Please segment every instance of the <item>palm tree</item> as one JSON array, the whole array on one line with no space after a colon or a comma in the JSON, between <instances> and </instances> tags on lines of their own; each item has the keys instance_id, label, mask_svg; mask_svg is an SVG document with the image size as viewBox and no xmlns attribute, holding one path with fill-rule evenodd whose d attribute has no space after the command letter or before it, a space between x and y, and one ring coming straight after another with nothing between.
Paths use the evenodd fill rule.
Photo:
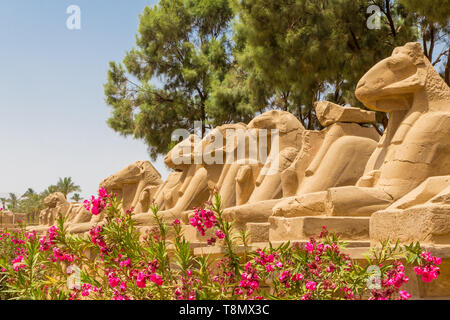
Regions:
<instances>
[{"instance_id":1,"label":"palm tree","mask_svg":"<svg viewBox=\"0 0 450 320\"><path fill-rule=\"evenodd\" d=\"M71 198L73 201L78 202L82 199L79 193L75 193Z\"/></svg>"},{"instance_id":2,"label":"palm tree","mask_svg":"<svg viewBox=\"0 0 450 320\"><path fill-rule=\"evenodd\" d=\"M6 210L6 207L7 199L3 197L1 199L0 197L0 201L2 204L2 208Z\"/></svg>"},{"instance_id":3,"label":"palm tree","mask_svg":"<svg viewBox=\"0 0 450 320\"><path fill-rule=\"evenodd\" d=\"M56 186L55 185L51 185L41 193L42 197L44 198L53 193L58 191Z\"/></svg>"},{"instance_id":4,"label":"palm tree","mask_svg":"<svg viewBox=\"0 0 450 320\"><path fill-rule=\"evenodd\" d=\"M44 202L45 197L44 193L38 194L33 189L29 188L24 194L18 206L19 210L24 213L28 214L28 223L31 219L34 223L35 217L39 212L45 207Z\"/></svg>"},{"instance_id":5,"label":"palm tree","mask_svg":"<svg viewBox=\"0 0 450 320\"><path fill-rule=\"evenodd\" d=\"M36 195L36 193L32 188L28 188L26 192L21 196L24 198L29 198L35 195Z\"/></svg>"},{"instance_id":6,"label":"palm tree","mask_svg":"<svg viewBox=\"0 0 450 320\"><path fill-rule=\"evenodd\" d=\"M81 192L81 190L80 186L74 184L71 177L65 177L64 179L60 178L59 179L56 185L57 191L58 191L64 194L64 195L67 199L67 195L73 192Z\"/></svg>"},{"instance_id":7,"label":"palm tree","mask_svg":"<svg viewBox=\"0 0 450 320\"><path fill-rule=\"evenodd\" d=\"M11 210L13 212L17 209L19 202L19 197L14 193L9 193L9 199L7 199L8 204L9 202L8 209Z\"/></svg>"}]
</instances>

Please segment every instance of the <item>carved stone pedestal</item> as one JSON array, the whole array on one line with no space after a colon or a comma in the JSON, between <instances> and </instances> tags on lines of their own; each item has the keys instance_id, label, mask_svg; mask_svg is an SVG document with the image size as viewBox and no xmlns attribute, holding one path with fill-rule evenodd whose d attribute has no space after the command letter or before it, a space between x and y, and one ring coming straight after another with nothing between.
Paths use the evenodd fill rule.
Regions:
<instances>
[{"instance_id":1,"label":"carved stone pedestal","mask_svg":"<svg viewBox=\"0 0 450 320\"><path fill-rule=\"evenodd\" d=\"M322 232L322 226L325 226L329 231L338 233L342 240L369 240L369 222L370 218L366 217L341 217L319 216L309 216L305 217L286 218L282 217L270 217L269 220L270 226L269 237L270 241L304 240L308 240L312 236L316 237Z\"/></svg>"}]
</instances>

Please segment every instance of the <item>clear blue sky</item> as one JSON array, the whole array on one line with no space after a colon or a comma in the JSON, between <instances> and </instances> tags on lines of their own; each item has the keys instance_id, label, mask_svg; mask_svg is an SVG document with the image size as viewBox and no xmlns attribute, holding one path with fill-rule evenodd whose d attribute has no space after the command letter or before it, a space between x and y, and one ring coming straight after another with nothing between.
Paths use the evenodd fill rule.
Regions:
<instances>
[{"instance_id":1,"label":"clear blue sky","mask_svg":"<svg viewBox=\"0 0 450 320\"><path fill-rule=\"evenodd\" d=\"M109 107L104 103L103 84L106 79L109 60L122 61L125 51L133 47L138 24L138 16L146 5L153 5L157 0L116 0L112 1L100 0L15 0L13 1L0 1L0 194L8 192L23 193L29 186L40 192L61 177L70 176L82 187L84 197L95 194L99 183L102 179L137 160L149 160L146 146L140 141L122 137L109 128L105 122L109 115ZM81 7L81 30L67 30L66 21L69 16L66 12L67 7L73 4ZM167 177L168 171L160 158L155 164L163 177Z\"/></svg>"}]
</instances>

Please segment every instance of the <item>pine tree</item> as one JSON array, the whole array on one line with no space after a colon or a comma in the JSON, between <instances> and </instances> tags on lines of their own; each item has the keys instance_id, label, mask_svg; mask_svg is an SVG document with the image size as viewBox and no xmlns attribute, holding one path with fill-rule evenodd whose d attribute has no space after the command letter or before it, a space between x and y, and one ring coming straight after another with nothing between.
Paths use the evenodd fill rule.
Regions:
<instances>
[{"instance_id":1,"label":"pine tree","mask_svg":"<svg viewBox=\"0 0 450 320\"><path fill-rule=\"evenodd\" d=\"M239 22L236 27L236 38L244 43L238 53L238 60L250 78L246 83L250 85L250 90L261 94L254 94L256 104L289 111L297 115L307 129L321 128L314 114L313 101L325 99L344 105L363 106L355 99L354 90L358 80L371 66L391 53L394 47L416 39L414 17L405 11L401 4L381 1L372 1L380 6L382 17L379 29L369 30L366 25L369 2L360 0L338 0L334 1L322 0L244 0L238 2Z\"/></svg>"},{"instance_id":2,"label":"pine tree","mask_svg":"<svg viewBox=\"0 0 450 320\"><path fill-rule=\"evenodd\" d=\"M239 121L254 112L243 107L239 113L238 109L218 109L214 103L209 103L209 99L219 99L218 95L211 97L212 88L220 85L233 65L232 42L228 37L231 32L230 23L234 15L228 0L162 0L152 8L146 7L141 15L136 42L136 47L128 51L122 63L111 62L108 74L108 82L104 85L107 104L112 107L112 114L107 123L111 128L125 136L131 135L146 142L153 158L160 153L166 153L173 144L170 137L173 131L180 128L194 132L194 121L201 121L203 135L208 128L227 121Z\"/></svg>"},{"instance_id":3,"label":"pine tree","mask_svg":"<svg viewBox=\"0 0 450 320\"><path fill-rule=\"evenodd\" d=\"M413 0L399 0L408 10L415 13L415 14L419 23L419 31L425 56L429 59L434 67L440 63L444 65L443 77L448 85L450 85L450 74L449 70L450 60L450 41L448 36L450 29L449 21L450 17L450 0L441 0L437 3L433 1ZM439 52L435 52L440 44L442 48Z\"/></svg>"}]
</instances>

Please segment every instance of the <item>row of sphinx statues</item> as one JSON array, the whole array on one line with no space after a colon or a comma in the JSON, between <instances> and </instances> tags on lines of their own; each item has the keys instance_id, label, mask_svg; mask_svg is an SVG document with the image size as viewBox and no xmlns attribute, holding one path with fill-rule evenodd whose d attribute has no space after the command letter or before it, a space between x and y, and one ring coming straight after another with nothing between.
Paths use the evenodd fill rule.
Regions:
<instances>
[{"instance_id":1,"label":"row of sphinx statues","mask_svg":"<svg viewBox=\"0 0 450 320\"><path fill-rule=\"evenodd\" d=\"M171 221L176 217L187 223L194 207L200 207L216 193L220 194L225 218L234 221L239 228L245 228L248 223L267 223L271 217L293 218L310 216L355 217L377 217L370 225L375 237L398 236L413 238L422 232L425 238L450 239L450 218L446 218L446 228L442 228L442 222L432 231L418 231L420 223L430 224L435 214L450 216L450 89L423 54L419 43L409 43L395 49L391 55L374 66L360 79L355 92L357 98L370 110L340 106L328 101L315 102L315 113L324 130L306 130L294 115L285 111L271 110L257 116L247 124L239 123L218 126L202 139L192 135L177 144L165 157L164 162L172 171L165 181L149 161L137 161L102 181L99 185L118 195L123 200L123 209L134 208L134 218L142 227L152 224L150 205L157 205L161 215ZM202 155L227 156L211 144L217 136L228 138L218 146L229 146L230 132L235 132L235 136L231 136L233 152L239 149L239 144L245 144L245 157L249 158L249 139L240 139L247 132L270 132L277 129L277 149L268 144L266 161L218 161L211 163L193 161L197 149ZM58 211L65 215L69 233L84 233L104 220L102 215L92 216L79 204L67 202L63 195L57 193L49 196L45 201L47 208L40 213L40 225L29 228L43 233L53 222ZM382 136L375 130L375 111L388 112L389 121ZM411 224L411 232L405 232L404 224ZM411 207L415 213L401 216Z\"/></svg>"}]
</instances>

